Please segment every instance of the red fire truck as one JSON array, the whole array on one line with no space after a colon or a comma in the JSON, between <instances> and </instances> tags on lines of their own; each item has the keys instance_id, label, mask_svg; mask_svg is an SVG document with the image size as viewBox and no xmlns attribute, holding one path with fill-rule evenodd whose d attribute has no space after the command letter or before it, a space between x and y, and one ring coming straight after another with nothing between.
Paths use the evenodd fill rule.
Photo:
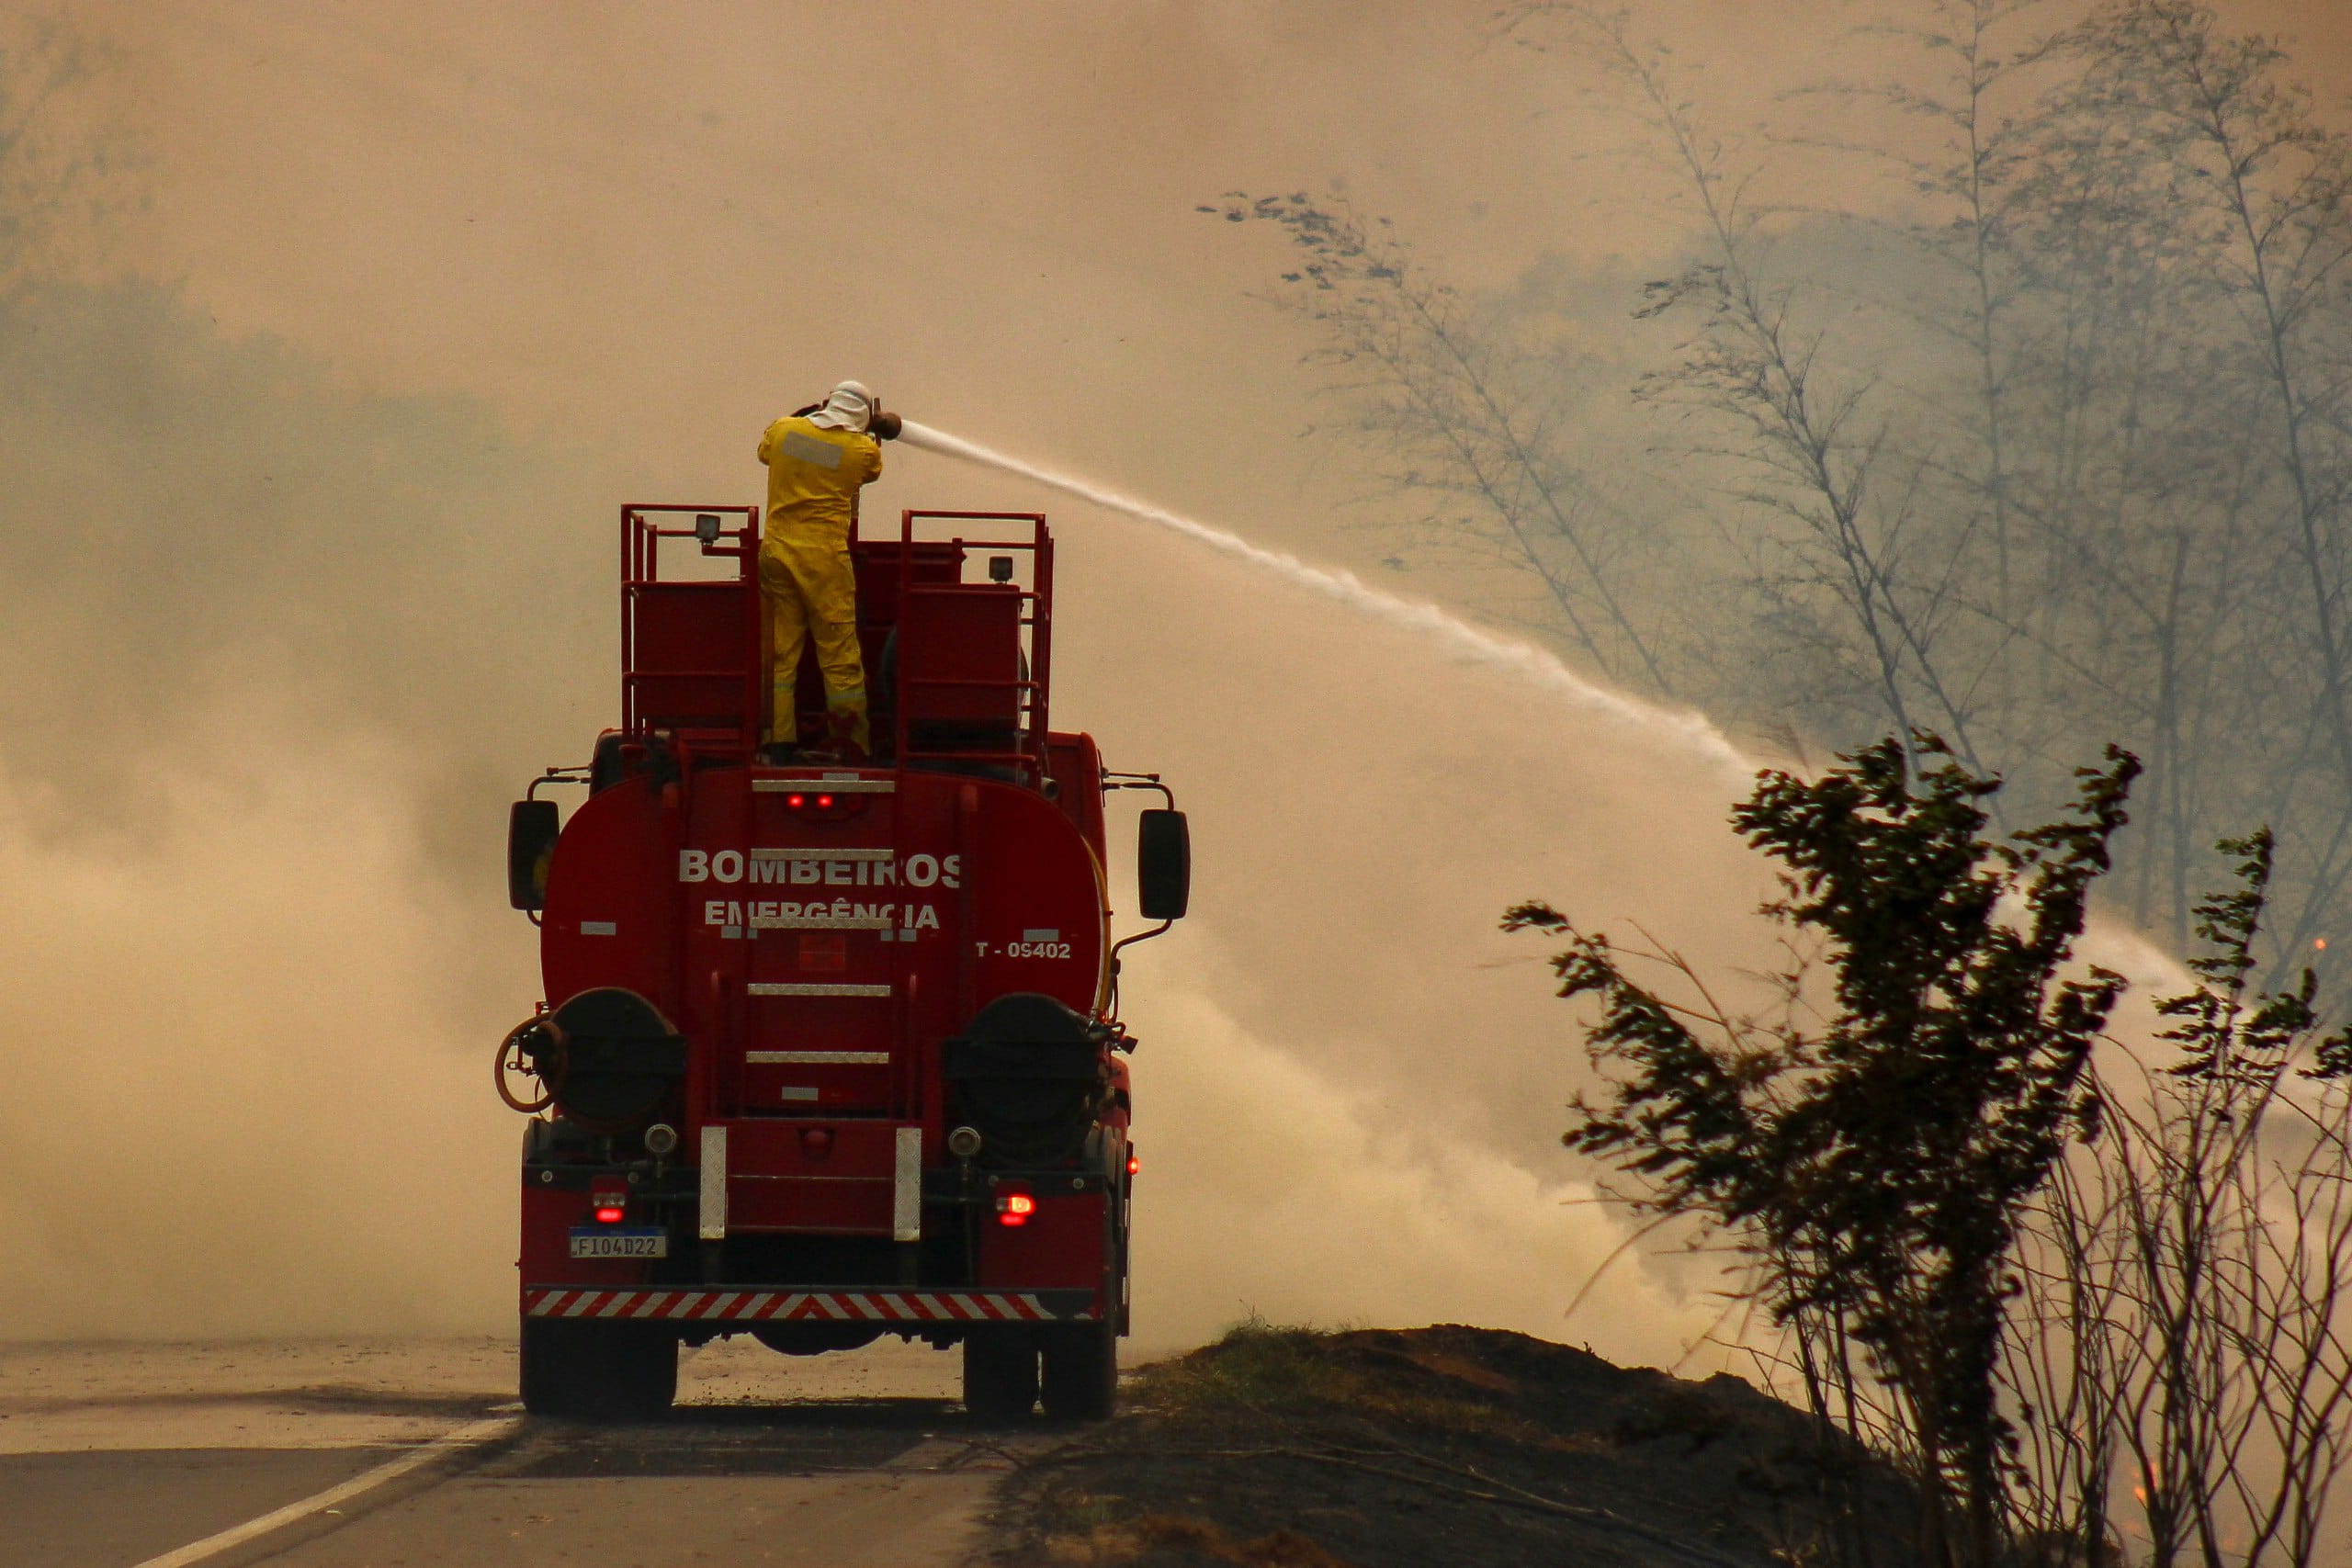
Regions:
<instances>
[{"instance_id":1,"label":"red fire truck","mask_svg":"<svg viewBox=\"0 0 2352 1568\"><path fill-rule=\"evenodd\" d=\"M621 716L582 768L550 769L510 813L509 893L540 927L545 1001L499 1047L500 1093L526 1112L521 1203L521 1392L529 1410L583 1417L642 1417L673 1401L679 1346L742 1332L791 1355L856 1348L887 1334L963 1348L965 1402L976 1419L1096 1418L1112 1407L1118 1337L1125 1332L1132 1181L1128 1037L1117 1020L1118 951L1183 915L1190 873L1187 824L1156 775L1108 773L1090 736L1050 728L1054 543L1041 514L906 512L896 537L853 541L876 749L867 765L763 761L770 659L757 574L759 509L631 505L623 510ZM1106 804L1129 788L1160 795L1137 827L1140 929L1114 941L1106 880ZM801 734L820 734L823 694L811 663L800 671ZM543 791L563 784L587 791L566 820Z\"/></svg>"}]
</instances>

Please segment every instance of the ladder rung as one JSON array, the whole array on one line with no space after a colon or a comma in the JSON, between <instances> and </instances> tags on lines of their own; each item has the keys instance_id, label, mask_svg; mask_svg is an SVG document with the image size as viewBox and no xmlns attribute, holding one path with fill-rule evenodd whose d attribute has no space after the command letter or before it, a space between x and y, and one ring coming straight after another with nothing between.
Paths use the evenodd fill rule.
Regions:
<instances>
[{"instance_id":1,"label":"ladder rung","mask_svg":"<svg viewBox=\"0 0 2352 1568\"><path fill-rule=\"evenodd\" d=\"M745 1062L754 1065L887 1065L892 1060L888 1052L876 1051L750 1051L745 1054Z\"/></svg>"},{"instance_id":2,"label":"ladder rung","mask_svg":"<svg viewBox=\"0 0 2352 1568\"><path fill-rule=\"evenodd\" d=\"M767 998L886 998L894 995L894 987L888 984L769 982L753 982L746 987L748 996Z\"/></svg>"}]
</instances>

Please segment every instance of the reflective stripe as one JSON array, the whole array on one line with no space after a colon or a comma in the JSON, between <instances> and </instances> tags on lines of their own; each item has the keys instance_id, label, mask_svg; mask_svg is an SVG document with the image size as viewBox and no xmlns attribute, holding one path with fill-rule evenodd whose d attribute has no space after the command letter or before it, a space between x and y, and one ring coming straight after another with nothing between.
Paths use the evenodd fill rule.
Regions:
<instances>
[{"instance_id":1,"label":"reflective stripe","mask_svg":"<svg viewBox=\"0 0 2352 1568\"><path fill-rule=\"evenodd\" d=\"M786 431L777 448L782 455L829 470L836 470L840 468L844 449L840 446L797 431Z\"/></svg>"},{"instance_id":2,"label":"reflective stripe","mask_svg":"<svg viewBox=\"0 0 2352 1568\"><path fill-rule=\"evenodd\" d=\"M921 1240L922 1194L922 1127L903 1126L897 1129L893 1219L893 1240L899 1243L912 1243Z\"/></svg>"},{"instance_id":3,"label":"reflective stripe","mask_svg":"<svg viewBox=\"0 0 2352 1568\"><path fill-rule=\"evenodd\" d=\"M595 1290L534 1289L525 1292L525 1316L653 1320L978 1321L1046 1321L1057 1316L1038 1292L943 1292L846 1291L831 1292L777 1292L734 1290ZM1095 1318L1091 1292L1075 1290L1060 1292L1069 1302L1071 1321Z\"/></svg>"},{"instance_id":4,"label":"reflective stripe","mask_svg":"<svg viewBox=\"0 0 2352 1568\"><path fill-rule=\"evenodd\" d=\"M723 1240L727 1234L727 1129L724 1124L706 1125L702 1131L699 1186L700 1213L699 1237L705 1240Z\"/></svg>"}]
</instances>

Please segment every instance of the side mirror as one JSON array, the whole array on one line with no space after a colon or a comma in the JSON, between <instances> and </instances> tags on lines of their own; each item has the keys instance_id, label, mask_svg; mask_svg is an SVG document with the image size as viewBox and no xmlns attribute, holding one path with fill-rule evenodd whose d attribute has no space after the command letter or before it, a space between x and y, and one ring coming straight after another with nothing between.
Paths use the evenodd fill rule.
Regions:
<instances>
[{"instance_id":1,"label":"side mirror","mask_svg":"<svg viewBox=\"0 0 2352 1568\"><path fill-rule=\"evenodd\" d=\"M1189 898L1190 865L1189 829L1184 813L1171 809L1147 809L1140 814L1138 835L1138 897L1141 916L1149 920L1172 920L1185 916Z\"/></svg>"},{"instance_id":2,"label":"side mirror","mask_svg":"<svg viewBox=\"0 0 2352 1568\"><path fill-rule=\"evenodd\" d=\"M548 868L560 828L558 807L553 801L527 799L513 803L510 813L507 855L507 872L511 906L516 909L537 911L544 907Z\"/></svg>"}]
</instances>

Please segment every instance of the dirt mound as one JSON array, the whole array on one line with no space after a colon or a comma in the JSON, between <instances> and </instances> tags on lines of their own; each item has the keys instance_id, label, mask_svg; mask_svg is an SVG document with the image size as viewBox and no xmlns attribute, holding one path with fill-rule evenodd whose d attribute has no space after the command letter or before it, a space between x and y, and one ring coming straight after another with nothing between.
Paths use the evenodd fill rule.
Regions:
<instances>
[{"instance_id":1,"label":"dirt mound","mask_svg":"<svg viewBox=\"0 0 2352 1568\"><path fill-rule=\"evenodd\" d=\"M1326 1334L1251 1325L1193 1354L1147 1369L1127 1390L1125 1415L1026 1468L1001 1494L994 1562L1178 1568L1239 1563L1255 1568L1379 1568L1573 1561L1597 1567L1762 1568L1820 1558L1825 1510L1858 1508L1885 1522L1875 1540L1899 1540L1915 1517L1900 1484L1799 1413L1729 1375L1691 1382L1655 1371L1621 1369L1588 1352L1517 1334L1453 1325Z\"/></svg>"}]
</instances>

